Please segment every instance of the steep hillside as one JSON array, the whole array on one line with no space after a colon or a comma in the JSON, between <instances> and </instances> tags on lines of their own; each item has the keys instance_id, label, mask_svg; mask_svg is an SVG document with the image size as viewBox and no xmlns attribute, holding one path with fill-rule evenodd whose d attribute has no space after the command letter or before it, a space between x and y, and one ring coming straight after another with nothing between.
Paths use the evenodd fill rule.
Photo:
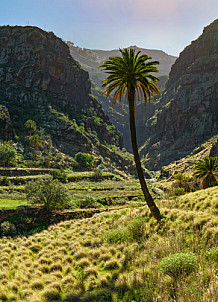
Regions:
<instances>
[{"instance_id":1,"label":"steep hillside","mask_svg":"<svg viewBox=\"0 0 218 302\"><path fill-rule=\"evenodd\" d=\"M105 112L109 117L112 122L116 127L123 135L124 140L124 144L128 151L131 151L131 144L129 127L128 123L128 110L126 106L121 107L116 104L112 109L110 96L105 103L105 98L102 94L102 81L106 78L106 74L99 69L98 66L110 57L113 56L120 56L119 50L113 50L109 51L97 50L82 49L74 46L73 42L67 42L70 49L70 52L73 58L78 61L82 68L89 72L90 78L92 82L92 86L91 89L92 93L98 100L101 104ZM147 49L139 48L135 46L130 46L137 51L141 51L141 54L146 54L152 57L153 60L157 60L162 63L158 66L159 70L160 81L158 84L160 90L163 90L168 79L168 75L170 71L171 65L175 62L176 58L167 54L160 50L151 50ZM143 128L146 120L150 118L155 112L156 107L145 108L144 106L140 106L136 113L136 125L138 133L138 143L140 146L144 143L145 139Z\"/></svg>"},{"instance_id":2,"label":"steep hillside","mask_svg":"<svg viewBox=\"0 0 218 302\"><path fill-rule=\"evenodd\" d=\"M150 118L146 124L145 132L147 133L149 138L141 150L141 155L144 156L144 160L151 169L159 169L162 165L166 165L174 161L186 156L199 146L214 136L218 133L218 38L218 19L204 29L203 34L184 49L172 67L166 89L160 102L162 107Z\"/></svg>"},{"instance_id":3,"label":"steep hillside","mask_svg":"<svg viewBox=\"0 0 218 302\"><path fill-rule=\"evenodd\" d=\"M14 136L13 129L9 113L6 107L1 105L0 106L0 141L3 140L9 140L13 139Z\"/></svg>"},{"instance_id":4,"label":"steep hillside","mask_svg":"<svg viewBox=\"0 0 218 302\"><path fill-rule=\"evenodd\" d=\"M79 151L101 153L97 146L101 144L109 146L114 145L121 147L123 146L121 135L119 133L111 123L99 104L90 94L91 90L91 86L88 73L80 68L78 64L70 55L69 48L61 39L56 37L53 33L46 32L36 27L6 26L0 27L0 104L2 105L0 111L0 123L1 127L0 138L5 139L12 138L12 132L14 131L20 141L25 134L25 121L32 120L36 122L38 128L44 131L51 136L54 145L66 154L73 155ZM1 133L4 126L4 133ZM13 131L12 130L11 121L13 126Z\"/></svg>"}]
</instances>

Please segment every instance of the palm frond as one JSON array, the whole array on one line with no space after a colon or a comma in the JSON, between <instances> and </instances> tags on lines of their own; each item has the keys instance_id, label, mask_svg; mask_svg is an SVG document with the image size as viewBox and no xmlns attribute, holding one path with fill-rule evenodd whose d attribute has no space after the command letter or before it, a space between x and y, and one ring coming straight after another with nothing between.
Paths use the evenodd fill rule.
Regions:
<instances>
[{"instance_id":1,"label":"palm frond","mask_svg":"<svg viewBox=\"0 0 218 302\"><path fill-rule=\"evenodd\" d=\"M115 90L112 103L114 104L118 98L121 105L122 100L122 96L126 95L125 96L124 103L126 103L128 99L129 91L130 87L133 87L135 92L134 97L134 103L136 107L136 99L142 103L144 99L144 101L146 106L148 98L150 104L151 95L155 99L154 93L159 94L159 90L156 84L159 79L150 73L155 73L159 72L156 66L160 63L157 61L148 61L152 59L152 58L146 55L141 55L139 50L136 54L134 49L124 49L120 49L121 57L111 57L98 67L110 75L103 81L102 87L104 88L103 94L107 97Z\"/></svg>"}]
</instances>

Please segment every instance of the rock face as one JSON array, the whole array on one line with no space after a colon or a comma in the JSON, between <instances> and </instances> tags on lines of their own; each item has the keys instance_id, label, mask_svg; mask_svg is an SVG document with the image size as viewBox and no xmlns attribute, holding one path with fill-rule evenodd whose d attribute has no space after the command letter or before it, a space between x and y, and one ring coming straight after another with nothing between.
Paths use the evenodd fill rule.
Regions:
<instances>
[{"instance_id":1,"label":"rock face","mask_svg":"<svg viewBox=\"0 0 218 302\"><path fill-rule=\"evenodd\" d=\"M6 107L1 105L0 106L0 140L12 140L14 138L14 134L12 125L9 113Z\"/></svg>"},{"instance_id":2,"label":"rock face","mask_svg":"<svg viewBox=\"0 0 218 302\"><path fill-rule=\"evenodd\" d=\"M147 132L149 138L141 150L141 155L145 157L145 161L150 169L159 169L162 165L166 165L188 154L199 145L218 133L218 19L204 29L203 34L184 49L172 67L166 89L161 100L161 106L154 116L148 120L145 131Z\"/></svg>"},{"instance_id":3,"label":"rock face","mask_svg":"<svg viewBox=\"0 0 218 302\"><path fill-rule=\"evenodd\" d=\"M111 145L112 144L122 147L122 139L120 134L112 125L109 120L96 100L90 95L91 89L88 72L82 70L78 64L70 55L69 48L61 39L56 37L53 33L46 32L36 27L6 26L0 27L0 104L5 105L8 109L16 134L21 138L25 130L25 122L30 119L35 121L38 128L42 129L51 136L53 142L62 152L72 155L79 151L90 152L95 148L95 142ZM3 130L5 138L8 134Z\"/></svg>"}]
</instances>

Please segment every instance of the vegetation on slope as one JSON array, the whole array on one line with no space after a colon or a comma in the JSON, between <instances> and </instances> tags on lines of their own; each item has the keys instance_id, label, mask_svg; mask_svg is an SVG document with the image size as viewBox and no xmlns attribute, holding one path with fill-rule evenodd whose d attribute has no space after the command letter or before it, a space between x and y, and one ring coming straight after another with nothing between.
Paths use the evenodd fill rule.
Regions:
<instances>
[{"instance_id":1,"label":"vegetation on slope","mask_svg":"<svg viewBox=\"0 0 218 302\"><path fill-rule=\"evenodd\" d=\"M186 198L194 203L202 203L202 208L191 209L189 203L183 202L182 210L176 206L182 201L180 197L174 205L171 200L159 205L163 211L170 219L157 224L144 206L133 207L125 206L122 209L95 215L91 218L72 221L66 221L50 227L42 232L29 237L7 238L0 239L1 252L0 299L7 301L78 301L155 301L159 299L163 301L181 301L195 302L204 301L213 301L216 296L216 274L217 248L215 244L217 240L217 215L213 210L213 206L206 205L209 199L214 205L214 193L218 194L217 188L206 189L208 200L204 200L204 191L187 194ZM159 268L159 264L164 258L177 253L193 253L197 260L194 271L191 270L189 275L181 275L181 281L175 286L174 278L164 275ZM180 267L176 267L178 274L180 274ZM201 211L206 207L208 211Z\"/></svg>"}]
</instances>

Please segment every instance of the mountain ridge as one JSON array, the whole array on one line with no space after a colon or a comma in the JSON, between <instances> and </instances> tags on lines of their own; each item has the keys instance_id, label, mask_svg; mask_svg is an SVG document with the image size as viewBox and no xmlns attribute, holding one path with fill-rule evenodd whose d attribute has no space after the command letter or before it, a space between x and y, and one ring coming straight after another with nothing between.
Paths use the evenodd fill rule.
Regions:
<instances>
[{"instance_id":1,"label":"mountain ridge","mask_svg":"<svg viewBox=\"0 0 218 302\"><path fill-rule=\"evenodd\" d=\"M148 139L141 149L141 153L147 166L151 169L158 169L162 166L186 156L199 146L218 134L218 43L217 39L218 33L218 19L206 27L200 37L194 41L181 52L179 57L172 67L165 90L160 101L160 106L154 116L149 119L146 123L145 131L147 134Z\"/></svg>"}]
</instances>

